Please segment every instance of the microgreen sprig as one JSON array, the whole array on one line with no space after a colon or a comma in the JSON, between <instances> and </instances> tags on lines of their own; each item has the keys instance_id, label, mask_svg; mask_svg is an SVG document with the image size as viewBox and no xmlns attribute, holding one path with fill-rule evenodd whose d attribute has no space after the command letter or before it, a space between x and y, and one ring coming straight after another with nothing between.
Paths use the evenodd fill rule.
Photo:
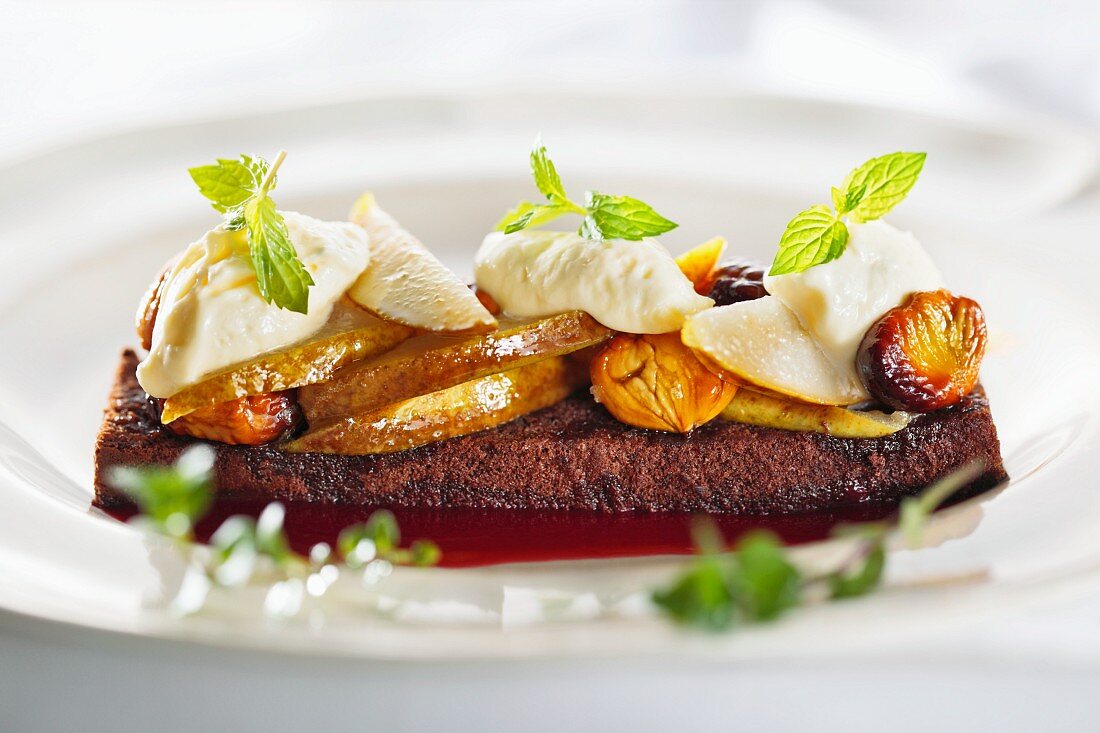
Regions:
<instances>
[{"instance_id":1,"label":"microgreen sprig","mask_svg":"<svg viewBox=\"0 0 1100 733\"><path fill-rule=\"evenodd\" d=\"M676 228L677 224L663 217L647 204L632 197L605 194L595 191L586 191L583 207L569 199L556 169L540 139L537 139L530 155L530 164L536 186L546 199L545 203L524 201L508 212L496 225L496 230L512 233L544 224L562 215L573 214L584 217L578 233L588 238L597 240L614 239L638 241L646 237L659 235Z\"/></svg>"},{"instance_id":2,"label":"microgreen sprig","mask_svg":"<svg viewBox=\"0 0 1100 733\"><path fill-rule=\"evenodd\" d=\"M712 524L696 526L695 539L700 555L666 586L654 592L652 601L671 619L683 625L714 631L723 631L738 625L770 621L818 596L836 600L867 595L880 585L885 566L887 542L893 529L898 529L911 549L919 546L922 531L931 513L959 489L974 480L982 471L981 463L972 463L940 479L918 496L905 499L901 504L896 526L882 521L839 528L837 534L852 538L852 545L847 557L827 572L807 576L791 561L787 550L772 533L755 531L742 538L732 552L722 551L720 534Z\"/></svg>"},{"instance_id":3,"label":"microgreen sprig","mask_svg":"<svg viewBox=\"0 0 1100 733\"><path fill-rule=\"evenodd\" d=\"M341 532L335 550L323 542L313 546L306 557L292 550L284 528L285 507L276 501L267 505L256 519L242 515L229 516L211 535L208 549L195 546L195 526L212 504L212 472L214 453L207 445L196 445L185 451L174 465L166 467L115 467L109 478L110 483L133 498L141 513L134 519L155 532L167 535L189 551L190 564L172 609L182 615L200 610L211 587L239 588L261 575L272 581L265 599L265 612L273 616L287 616L296 613L305 594L320 596L343 572L360 571L368 584L388 574L393 565L435 565L441 556L438 546L427 540L417 540L406 548L400 546L400 532L393 514L384 510L374 512L366 522L349 526Z\"/></svg>"},{"instance_id":4,"label":"microgreen sprig","mask_svg":"<svg viewBox=\"0 0 1100 733\"><path fill-rule=\"evenodd\" d=\"M897 152L869 160L848 174L842 186L830 189L834 210L824 205L813 206L797 214L788 224L781 238L769 275L778 275L802 272L811 267L837 259L843 254L849 240L849 231L843 216L854 222L865 222L881 218L903 200L916 182L926 158L926 153Z\"/></svg>"},{"instance_id":5,"label":"microgreen sprig","mask_svg":"<svg viewBox=\"0 0 1100 733\"><path fill-rule=\"evenodd\" d=\"M846 557L827 571L807 575L791 559L787 549L771 532L757 531L744 536L732 551L725 550L718 529L708 522L697 525L694 532L699 555L667 585L653 592L652 601L672 620L683 625L714 631L777 619L790 610L820 598L839 600L867 595L880 585L886 563L888 541L896 529L910 548L917 548L929 516L947 499L982 473L982 465L976 461L940 479L919 495L902 501L896 523L871 522L837 528L836 534L852 541ZM361 572L367 585L387 575L394 565L434 565L442 556L436 544L421 539L403 549L397 521L389 511L376 511L366 522L343 529L334 548L320 542L305 557L292 550L284 529L285 508L274 501L255 519L239 515L228 518L212 535L208 552L190 552L191 563L171 608L182 615L200 610L211 587L239 588L261 574L272 581L264 600L265 613L274 617L297 614L305 594L319 596L344 572ZM211 504L210 485L213 451L206 445L188 449L173 467L114 468L109 481L132 496L141 511L136 520L194 550L194 526Z\"/></svg>"},{"instance_id":6,"label":"microgreen sprig","mask_svg":"<svg viewBox=\"0 0 1100 733\"><path fill-rule=\"evenodd\" d=\"M241 155L239 159L218 159L215 164L190 168L189 173L203 195L210 201L213 208L224 215L227 230L246 230L250 256L259 292L265 301L294 312L307 313L309 288L314 284L312 277L301 261L290 239L285 220L277 210L270 195L277 183L276 173L286 156L286 151L280 151L273 164L269 165L263 158Z\"/></svg>"}]
</instances>

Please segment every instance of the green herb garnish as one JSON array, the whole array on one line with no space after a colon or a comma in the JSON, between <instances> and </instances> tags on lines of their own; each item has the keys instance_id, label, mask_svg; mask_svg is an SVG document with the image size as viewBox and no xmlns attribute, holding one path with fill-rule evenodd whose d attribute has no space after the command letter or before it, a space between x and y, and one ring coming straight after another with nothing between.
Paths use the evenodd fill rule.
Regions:
<instances>
[{"instance_id":1,"label":"green herb garnish","mask_svg":"<svg viewBox=\"0 0 1100 733\"><path fill-rule=\"evenodd\" d=\"M597 240L616 239L636 241L670 231L679 225L660 215L651 207L640 200L625 196L609 195L594 191L586 191L583 207L569 199L554 165L540 139L536 141L529 158L536 187L545 198L546 203L521 202L498 222L495 228L506 233L511 233L541 225L565 214L574 214L585 218L577 233L588 238Z\"/></svg>"},{"instance_id":2,"label":"green herb garnish","mask_svg":"<svg viewBox=\"0 0 1100 733\"><path fill-rule=\"evenodd\" d=\"M303 593L320 596L341 572L359 571L368 585L386 574L393 564L434 565L441 559L437 545L421 539L402 549L400 531L392 513L378 510L364 523L351 526L341 532L335 550L323 543L314 546L306 557L291 549L282 524L286 512L280 503L269 504L256 520L243 516L228 517L212 536L209 549L193 546L193 528L211 504L211 474L214 452L204 445L189 449L173 467L115 468L110 482L133 497L142 513L136 518L150 528L174 538L181 548L190 548L191 564L173 608L188 614L199 609L212 585L230 588L248 583L262 567L262 578L273 579L264 608L273 615L296 614ZM786 547L771 533L760 531L747 534L732 551L724 551L720 534L712 523L697 525L694 534L700 554L665 587L653 592L653 601L669 618L683 625L718 632L739 625L772 621L818 597L836 600L865 596L880 585L887 558L887 542L898 529L910 548L918 547L924 526L933 511L982 472L982 465L974 462L942 478L919 495L902 501L896 523L874 522L838 528L836 534L852 540L849 555L830 570L812 575L804 573L792 560Z\"/></svg>"},{"instance_id":3,"label":"green herb garnish","mask_svg":"<svg viewBox=\"0 0 1100 733\"><path fill-rule=\"evenodd\" d=\"M864 222L881 218L903 200L915 183L922 169L926 157L925 153L896 152L869 160L848 174L841 188L832 188L831 194L833 209L823 205L814 206L799 213L789 223L781 238L778 251L769 272L770 276L801 272L811 267L837 259L843 253L850 237L843 216L855 222Z\"/></svg>"},{"instance_id":4,"label":"green herb garnish","mask_svg":"<svg viewBox=\"0 0 1100 733\"><path fill-rule=\"evenodd\" d=\"M272 166L261 158L241 155L239 159L218 159L216 164L192 168L188 171L201 192L225 218L227 228L233 230L246 229L250 255L259 291L264 300L281 308L304 314L308 312L308 292L314 281L302 263L289 237L285 221L269 195L276 185L276 172L287 154L281 150Z\"/></svg>"},{"instance_id":5,"label":"green herb garnish","mask_svg":"<svg viewBox=\"0 0 1100 733\"><path fill-rule=\"evenodd\" d=\"M816 596L837 600L870 594L880 584L886 561L886 545L892 529L899 529L910 547L917 547L924 526L931 513L955 492L976 478L982 470L981 464L971 464L937 481L917 497L908 498L901 504L896 525L876 522L841 528L837 533L853 539L850 555L836 567L819 575L806 575L790 560L787 549L770 533L755 532L745 536L732 552L720 552L720 538L714 525L706 524L696 528L695 539L701 554L666 587L656 591L652 599L671 619L684 625L714 631L722 631L740 624L770 621Z\"/></svg>"},{"instance_id":6,"label":"green herb garnish","mask_svg":"<svg viewBox=\"0 0 1100 733\"><path fill-rule=\"evenodd\" d=\"M200 609L211 586L230 588L245 585L262 569L264 578L272 580L264 610L278 616L296 612L304 592L319 596L343 571L361 571L368 583L386 574L392 565L434 566L442 555L437 545L427 540L417 540L406 548L400 546L400 531L392 513L382 510L373 513L365 523L350 526L341 533L335 551L325 543L315 544L306 557L292 550L284 529L285 507L276 501L267 505L256 519L242 515L230 516L211 534L209 548L195 545L194 527L212 504L212 472L214 452L203 444L188 449L172 467L117 467L110 472L109 483L130 495L140 511L133 521L175 540L190 558L187 576L171 608L180 613L192 613Z\"/></svg>"}]
</instances>

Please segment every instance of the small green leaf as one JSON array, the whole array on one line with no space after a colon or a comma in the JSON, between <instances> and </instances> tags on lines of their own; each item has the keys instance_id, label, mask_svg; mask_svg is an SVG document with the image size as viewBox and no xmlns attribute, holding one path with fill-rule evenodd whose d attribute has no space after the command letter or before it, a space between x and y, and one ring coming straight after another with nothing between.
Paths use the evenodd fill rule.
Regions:
<instances>
[{"instance_id":1,"label":"small green leaf","mask_svg":"<svg viewBox=\"0 0 1100 733\"><path fill-rule=\"evenodd\" d=\"M831 190L831 197L838 216L842 216L853 210L863 198L866 192L866 185L861 185L844 192L834 186Z\"/></svg>"},{"instance_id":2,"label":"small green leaf","mask_svg":"<svg viewBox=\"0 0 1100 733\"><path fill-rule=\"evenodd\" d=\"M516 222L522 219L524 222L522 228L526 226L530 218L530 213L537 205L529 201L522 201L504 214L497 222L494 226L494 231L505 231Z\"/></svg>"},{"instance_id":3,"label":"small green leaf","mask_svg":"<svg viewBox=\"0 0 1100 733\"><path fill-rule=\"evenodd\" d=\"M530 155L530 163L535 183L540 192L551 202L566 201L567 197L559 176L553 163L548 156L547 151L540 138L537 139Z\"/></svg>"},{"instance_id":4,"label":"small green leaf","mask_svg":"<svg viewBox=\"0 0 1100 733\"><path fill-rule=\"evenodd\" d=\"M237 551L246 550L255 553L257 545L256 524L252 518L244 515L233 515L226 519L210 537L210 545L218 551L218 559L222 562L227 561Z\"/></svg>"},{"instance_id":5,"label":"small green leaf","mask_svg":"<svg viewBox=\"0 0 1100 733\"><path fill-rule=\"evenodd\" d=\"M239 160L225 159L218 159L214 165L201 166L189 169L189 173L203 195L208 199L217 211L225 213L240 207L259 190L267 173L268 165L263 159L254 159L248 156L242 155Z\"/></svg>"},{"instance_id":6,"label":"small green leaf","mask_svg":"<svg viewBox=\"0 0 1100 733\"><path fill-rule=\"evenodd\" d=\"M379 554L383 555L398 547L400 543L400 534L397 522L392 512L385 510L378 510L373 513L366 523L365 528L366 535L374 542Z\"/></svg>"},{"instance_id":7,"label":"small green leaf","mask_svg":"<svg viewBox=\"0 0 1100 733\"><path fill-rule=\"evenodd\" d=\"M800 601L802 576L798 569L787 560L786 550L773 534L766 532L753 532L745 537L738 545L736 553L736 571L733 576L736 593L741 597L743 610L747 617L759 621L772 620L788 609L797 605Z\"/></svg>"},{"instance_id":8,"label":"small green leaf","mask_svg":"<svg viewBox=\"0 0 1100 733\"><path fill-rule=\"evenodd\" d=\"M836 208L840 214L847 213L855 222L864 222L881 218L903 200L916 182L923 167L926 157L925 153L897 152L871 159L851 172L847 177L842 187L845 193L845 206Z\"/></svg>"},{"instance_id":9,"label":"small green leaf","mask_svg":"<svg viewBox=\"0 0 1100 733\"><path fill-rule=\"evenodd\" d=\"M539 205L528 202L522 202L516 208L506 214L496 225L496 230L509 234L526 228L540 225L571 211L569 208L552 204L546 205Z\"/></svg>"},{"instance_id":10,"label":"small green leaf","mask_svg":"<svg viewBox=\"0 0 1100 733\"><path fill-rule=\"evenodd\" d=\"M886 560L886 554L884 544L880 541L871 546L870 550L854 570L838 571L829 575L830 597L834 599L852 598L864 595L874 590L880 584Z\"/></svg>"},{"instance_id":11,"label":"small green leaf","mask_svg":"<svg viewBox=\"0 0 1100 733\"><path fill-rule=\"evenodd\" d=\"M138 506L142 514L164 533L177 538L190 537L194 524L205 512L211 503L212 493L212 473L214 453L207 445L197 445L184 452L172 467L114 467L109 474L108 483L130 495Z\"/></svg>"},{"instance_id":12,"label":"small green leaf","mask_svg":"<svg viewBox=\"0 0 1100 733\"><path fill-rule=\"evenodd\" d=\"M848 209L845 209L846 199L844 192L836 187L831 187L831 198L834 208L839 215L841 215Z\"/></svg>"},{"instance_id":13,"label":"small green leaf","mask_svg":"<svg viewBox=\"0 0 1100 733\"><path fill-rule=\"evenodd\" d=\"M705 555L694 560L690 568L676 579L669 587L655 591L652 596L652 601L678 623L713 631L723 631L734 625L738 616L729 582L728 567L719 555Z\"/></svg>"},{"instance_id":14,"label":"small green leaf","mask_svg":"<svg viewBox=\"0 0 1100 733\"><path fill-rule=\"evenodd\" d=\"M289 237L285 222L277 210L272 199L265 195L248 200L244 208L244 217L248 231L249 249L256 274L259 291L267 302L272 302L279 307L304 314L308 311L309 288L315 282L300 260Z\"/></svg>"},{"instance_id":15,"label":"small green leaf","mask_svg":"<svg viewBox=\"0 0 1100 733\"><path fill-rule=\"evenodd\" d=\"M430 566L438 564L442 556L439 546L433 542L425 540L416 540L410 545L411 559L412 564L419 566Z\"/></svg>"},{"instance_id":16,"label":"small green leaf","mask_svg":"<svg viewBox=\"0 0 1100 733\"><path fill-rule=\"evenodd\" d=\"M272 502L267 505L261 513L256 522L256 542L257 550L262 554L272 559L275 563L280 564L287 560L292 554L284 528L285 508L280 502Z\"/></svg>"},{"instance_id":17,"label":"small green leaf","mask_svg":"<svg viewBox=\"0 0 1100 733\"><path fill-rule=\"evenodd\" d=\"M580 235L595 239L622 239L630 241L637 241L649 236L655 236L671 230L679 226L657 213L652 207L637 199L626 196L617 196L588 191L586 195L586 208L588 213L580 230Z\"/></svg>"},{"instance_id":18,"label":"small green leaf","mask_svg":"<svg viewBox=\"0 0 1100 733\"><path fill-rule=\"evenodd\" d=\"M838 258L843 252L848 240L848 229L827 206L817 205L797 214L788 224L781 238L778 250L768 275L778 275L801 272L809 268Z\"/></svg>"},{"instance_id":19,"label":"small green leaf","mask_svg":"<svg viewBox=\"0 0 1100 733\"><path fill-rule=\"evenodd\" d=\"M845 196L843 212L846 213L851 211L856 208L865 197L867 188L866 183L857 187L848 190Z\"/></svg>"}]
</instances>

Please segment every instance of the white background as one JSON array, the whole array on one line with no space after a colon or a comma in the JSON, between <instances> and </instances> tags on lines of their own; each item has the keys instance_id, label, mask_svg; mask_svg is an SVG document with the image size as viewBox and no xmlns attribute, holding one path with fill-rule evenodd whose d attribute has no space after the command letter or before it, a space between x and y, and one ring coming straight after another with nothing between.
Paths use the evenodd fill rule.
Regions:
<instances>
[{"instance_id":1,"label":"white background","mask_svg":"<svg viewBox=\"0 0 1100 733\"><path fill-rule=\"evenodd\" d=\"M1094 130L1100 122L1100 4L1092 2L928 2L917 3L833 2L655 3L532 2L340 3L0 3L0 160L15 160L92 135L161 123L173 123L359 96L368 92L476 88L506 82L535 91L585 84L658 92L670 84L758 87L823 97L874 101L927 110L1015 109L1057 117ZM895 729L1095 730L1100 724L1100 597L1082 597L1039 611L1013 611L909 649L800 666L686 668L656 660L546 666L541 688L526 687L527 665L428 668L416 665L337 664L251 655L228 659L211 650L173 648L168 656L154 643L55 631L9 620L0 624L0 730L63 730L80 720L84 730L297 728L338 718L395 729L433 727L458 730L582 727L594 710L621 709L624 727L643 730L684 720L687 708L723 727L790 729L888 727ZM1095 221L1096 195L1088 192L1053 215ZM263 711L242 719L237 697L264 698ZM1056 246L1093 248L1095 240Z\"/></svg>"}]
</instances>

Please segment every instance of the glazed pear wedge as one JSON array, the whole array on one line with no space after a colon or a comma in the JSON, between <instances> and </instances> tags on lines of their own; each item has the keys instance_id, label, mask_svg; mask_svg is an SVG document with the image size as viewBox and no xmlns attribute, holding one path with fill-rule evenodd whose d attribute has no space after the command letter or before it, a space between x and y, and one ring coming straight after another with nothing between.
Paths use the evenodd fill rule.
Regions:
<instances>
[{"instance_id":1,"label":"glazed pear wedge","mask_svg":"<svg viewBox=\"0 0 1100 733\"><path fill-rule=\"evenodd\" d=\"M816 432L840 438L877 438L886 436L905 428L912 419L912 415L905 412L860 411L828 405L812 404L742 388L720 414L722 419L764 427L803 432Z\"/></svg>"},{"instance_id":2,"label":"glazed pear wedge","mask_svg":"<svg viewBox=\"0 0 1100 733\"><path fill-rule=\"evenodd\" d=\"M865 401L869 396L854 375L839 369L828 359L794 314L775 297L765 297L709 309L689 317L682 331L682 341L718 371L732 376L733 380L806 402L843 406Z\"/></svg>"},{"instance_id":3,"label":"glazed pear wedge","mask_svg":"<svg viewBox=\"0 0 1100 733\"><path fill-rule=\"evenodd\" d=\"M281 391L328 379L342 366L388 351L414 334L414 330L404 325L379 319L347 300L341 300L336 305L329 319L319 332L300 342L227 368L169 397L163 406L162 421L166 424L201 408L251 395Z\"/></svg>"},{"instance_id":4,"label":"glazed pear wedge","mask_svg":"<svg viewBox=\"0 0 1100 733\"><path fill-rule=\"evenodd\" d=\"M493 374L351 417L338 418L311 426L310 431L283 447L288 452L312 452L357 455L397 452L499 426L525 414L553 405L588 382L588 368L585 360L572 357L554 357L507 371Z\"/></svg>"},{"instance_id":5,"label":"glazed pear wedge","mask_svg":"<svg viewBox=\"0 0 1100 733\"><path fill-rule=\"evenodd\" d=\"M425 334L414 337L397 348L378 357L348 366L335 374L331 380L301 388L298 399L310 424L344 416L364 413L384 405L436 391L481 377L515 368L551 357L560 356L603 342L611 336L611 331L580 310L527 321L504 321L499 329L489 334L459 337Z\"/></svg>"},{"instance_id":6,"label":"glazed pear wedge","mask_svg":"<svg viewBox=\"0 0 1100 733\"><path fill-rule=\"evenodd\" d=\"M497 322L463 281L447 268L414 236L377 205L373 195L366 193L354 205L350 218L365 229L369 237L371 257L369 266L348 291L350 298L363 307L383 318L427 331L453 333L485 333L496 328Z\"/></svg>"}]
</instances>

